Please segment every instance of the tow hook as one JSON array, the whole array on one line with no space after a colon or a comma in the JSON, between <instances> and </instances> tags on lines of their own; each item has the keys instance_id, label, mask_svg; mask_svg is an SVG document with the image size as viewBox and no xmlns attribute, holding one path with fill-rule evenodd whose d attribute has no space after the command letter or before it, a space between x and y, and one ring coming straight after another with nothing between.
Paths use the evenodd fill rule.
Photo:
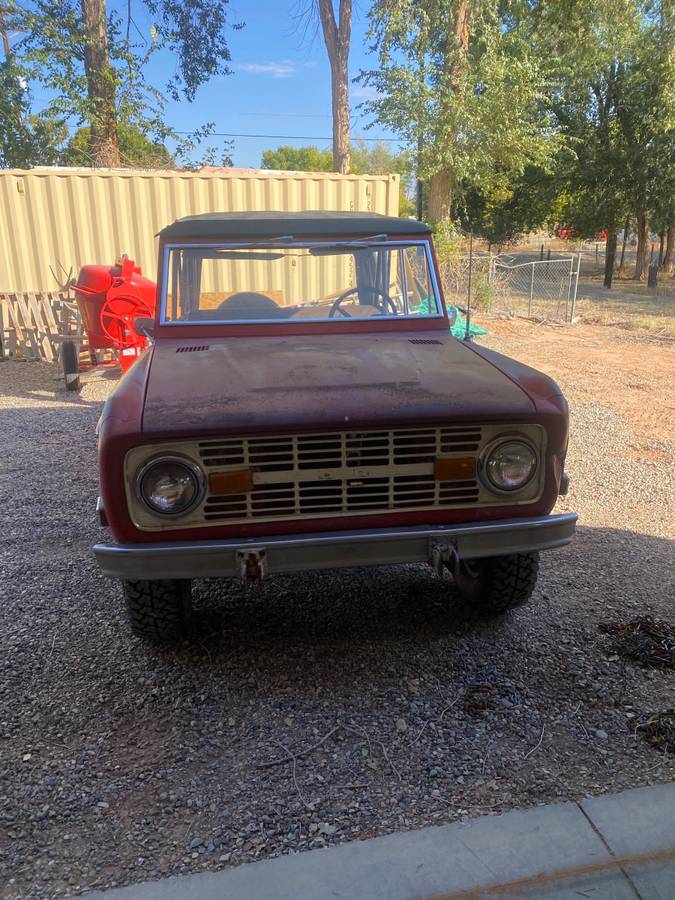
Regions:
<instances>
[{"instance_id":1,"label":"tow hook","mask_svg":"<svg viewBox=\"0 0 675 900\"><path fill-rule=\"evenodd\" d=\"M267 565L266 550L263 548L254 548L254 549L242 551L242 550L237 551L238 565L240 579L244 584L248 584L252 582L262 581L267 575Z\"/></svg>"},{"instance_id":2,"label":"tow hook","mask_svg":"<svg viewBox=\"0 0 675 900\"><path fill-rule=\"evenodd\" d=\"M456 547L451 544L443 543L432 543L430 564L438 576L442 578L444 568L448 568L453 576L457 571L459 563L459 558L457 552Z\"/></svg>"}]
</instances>

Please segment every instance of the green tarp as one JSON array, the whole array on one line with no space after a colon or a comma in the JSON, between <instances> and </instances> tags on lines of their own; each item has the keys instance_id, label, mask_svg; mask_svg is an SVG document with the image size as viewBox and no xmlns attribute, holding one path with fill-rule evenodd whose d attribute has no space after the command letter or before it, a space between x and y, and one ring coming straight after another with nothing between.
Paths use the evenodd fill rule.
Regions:
<instances>
[{"instance_id":1,"label":"green tarp","mask_svg":"<svg viewBox=\"0 0 675 900\"><path fill-rule=\"evenodd\" d=\"M451 319L455 312L455 318L450 330L453 335L458 338L464 338L466 334L466 320L457 307L451 305L447 305L448 313ZM487 329L476 325L471 321L469 325L469 335L471 336L484 334L488 333Z\"/></svg>"}]
</instances>

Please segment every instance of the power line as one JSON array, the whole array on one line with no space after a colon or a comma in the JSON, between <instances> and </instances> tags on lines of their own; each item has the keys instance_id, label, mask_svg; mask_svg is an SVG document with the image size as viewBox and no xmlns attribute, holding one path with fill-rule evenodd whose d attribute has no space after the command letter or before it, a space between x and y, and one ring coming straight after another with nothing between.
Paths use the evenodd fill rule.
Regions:
<instances>
[{"instance_id":1,"label":"power line","mask_svg":"<svg viewBox=\"0 0 675 900\"><path fill-rule=\"evenodd\" d=\"M265 117L301 118L331 118L331 113L317 114L290 113L276 112L246 112L242 111L236 112L231 111L231 115L236 116Z\"/></svg>"},{"instance_id":2,"label":"power line","mask_svg":"<svg viewBox=\"0 0 675 900\"><path fill-rule=\"evenodd\" d=\"M211 132L204 137L227 137L240 138L263 139L292 140L332 141L332 137L320 136L294 135L272 134L260 134L217 132ZM399 143L399 139L379 137L356 137L355 140L362 140L368 142L384 142ZM193 133L188 131L175 131L176 134L180 134L189 135Z\"/></svg>"}]
</instances>

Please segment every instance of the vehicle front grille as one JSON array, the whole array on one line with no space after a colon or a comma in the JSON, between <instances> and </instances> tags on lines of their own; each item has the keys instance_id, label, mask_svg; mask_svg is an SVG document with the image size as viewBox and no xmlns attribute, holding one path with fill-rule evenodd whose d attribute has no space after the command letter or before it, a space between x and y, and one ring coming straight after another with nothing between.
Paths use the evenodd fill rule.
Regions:
<instances>
[{"instance_id":1,"label":"vehicle front grille","mask_svg":"<svg viewBox=\"0 0 675 900\"><path fill-rule=\"evenodd\" d=\"M207 495L202 512L206 522L312 517L471 505L479 500L478 480L437 481L434 476L434 461L440 455L472 456L477 454L482 440L482 428L471 426L450 427L236 438L211 439L198 442L198 452L205 470L219 471L250 469L254 471L254 488L249 494Z\"/></svg>"}]
</instances>

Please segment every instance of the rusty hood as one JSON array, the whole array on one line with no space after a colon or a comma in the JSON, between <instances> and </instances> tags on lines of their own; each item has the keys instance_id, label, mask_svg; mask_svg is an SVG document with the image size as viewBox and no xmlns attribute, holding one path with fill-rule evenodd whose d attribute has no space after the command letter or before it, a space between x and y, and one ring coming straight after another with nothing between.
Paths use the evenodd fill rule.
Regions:
<instances>
[{"instance_id":1,"label":"rusty hood","mask_svg":"<svg viewBox=\"0 0 675 900\"><path fill-rule=\"evenodd\" d=\"M158 340L154 347L147 384L143 422L144 433L194 434L199 433L245 433L368 426L411 425L461 420L502 420L531 415L536 409L525 391L493 364L448 333L437 332L332 334L216 338L209 340Z\"/></svg>"}]
</instances>

